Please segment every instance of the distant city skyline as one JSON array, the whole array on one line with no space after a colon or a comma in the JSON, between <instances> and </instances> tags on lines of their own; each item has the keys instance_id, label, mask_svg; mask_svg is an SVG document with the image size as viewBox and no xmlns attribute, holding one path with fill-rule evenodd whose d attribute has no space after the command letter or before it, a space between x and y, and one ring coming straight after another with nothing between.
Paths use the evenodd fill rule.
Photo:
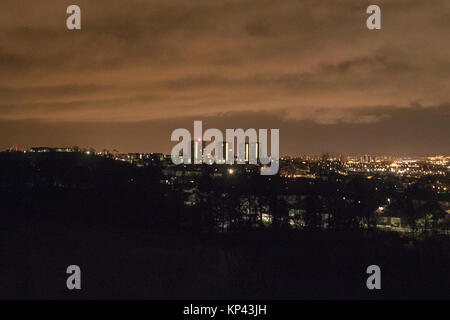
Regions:
<instances>
[{"instance_id":1,"label":"distant city skyline","mask_svg":"<svg viewBox=\"0 0 450 320\"><path fill-rule=\"evenodd\" d=\"M332 124L320 124L307 120L300 121L288 120L262 113L257 114L243 113L237 115L225 114L221 118L211 117L204 120L205 126L221 128L247 128L256 123L265 128L280 128L280 154L296 156L304 154L317 155L326 153L390 155L397 156L422 156L449 153L450 130L448 129L450 106L442 106L438 108L428 108L416 107L388 113L390 117L382 122L359 124L336 123ZM186 119L147 121L131 123L91 123L31 121L27 120L7 121L0 120L0 148L4 150L14 145L24 148L36 146L47 146L52 147L70 146L91 147L97 149L116 149L122 152L159 152L168 154L175 143L170 143L170 135L173 129L181 127L191 128L194 118Z\"/></svg>"},{"instance_id":2,"label":"distant city skyline","mask_svg":"<svg viewBox=\"0 0 450 320\"><path fill-rule=\"evenodd\" d=\"M70 145L36 145L24 147L16 145L13 145L5 149L0 150L0 152L77 152L95 154L100 155L108 153L112 155L117 154L127 155L136 154L146 155L159 154L170 158L170 153L158 151L129 151L125 152L117 149L99 148L95 148L91 146ZM448 158L450 161L450 153L440 153L417 155L399 155L385 154L363 153L362 154L335 152L326 152L317 154L306 153L293 155L288 154L280 155L280 160L293 159L299 158L300 159L305 157L313 159L318 159L326 156L330 159L340 159L345 158L349 160L356 159L354 158L364 159L368 157L371 161L375 160L402 159L443 158ZM248 148L245 156L247 160L247 157ZM209 142L204 144L205 146L209 144ZM39 151L40 148L43 151Z\"/></svg>"}]
</instances>

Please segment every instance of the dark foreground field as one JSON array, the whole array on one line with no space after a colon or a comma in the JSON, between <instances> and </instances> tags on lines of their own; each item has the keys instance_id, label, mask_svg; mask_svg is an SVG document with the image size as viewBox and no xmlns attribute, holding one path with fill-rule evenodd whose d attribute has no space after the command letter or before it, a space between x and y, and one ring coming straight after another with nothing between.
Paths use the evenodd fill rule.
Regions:
<instances>
[{"instance_id":1,"label":"dark foreground field","mask_svg":"<svg viewBox=\"0 0 450 320\"><path fill-rule=\"evenodd\" d=\"M344 222L324 231L310 220L309 228L294 230L287 225L286 207L276 201L285 191L285 181L240 175L233 178L213 179L207 173L196 181L200 203L193 207L185 205L184 191L193 187L182 179L177 186L164 183L159 166L140 168L117 161L75 153L0 153L0 299L92 299L96 298L185 299L256 299L385 298L399 299L414 298L449 298L449 272L450 237L433 234L412 238L393 233L355 228L353 211L344 206ZM241 206L242 196L253 198L267 199L275 222L270 226L259 223L257 227L248 227ZM366 267L374 264L381 267L381 291L369 291L366 287ZM69 291L66 287L68 265L79 265L82 273L81 290ZM317 188L306 181L299 184L295 192L306 195ZM307 201L304 209L317 215L323 205L317 201ZM375 191L361 194L367 204L376 195ZM218 221L234 223L225 231L217 226ZM331 181L321 195L327 200L327 190L337 190ZM359 193L345 185L347 194ZM371 211L360 209L357 214Z\"/></svg>"},{"instance_id":2,"label":"dark foreground field","mask_svg":"<svg viewBox=\"0 0 450 320\"><path fill-rule=\"evenodd\" d=\"M286 232L282 235L259 230L253 233L218 235L152 234L142 230L118 228L103 229L95 228L90 229L65 226L37 226L18 226L2 230L0 252L0 298L53 299L132 298L171 299L266 299L367 298L371 299L388 298L402 299L409 298L449 298L449 262L448 239L413 240L386 233L366 233ZM70 291L66 289L66 267L72 264L80 265L82 272L82 291ZM372 264L380 265L382 273L382 291L369 291L366 287L366 267Z\"/></svg>"}]
</instances>

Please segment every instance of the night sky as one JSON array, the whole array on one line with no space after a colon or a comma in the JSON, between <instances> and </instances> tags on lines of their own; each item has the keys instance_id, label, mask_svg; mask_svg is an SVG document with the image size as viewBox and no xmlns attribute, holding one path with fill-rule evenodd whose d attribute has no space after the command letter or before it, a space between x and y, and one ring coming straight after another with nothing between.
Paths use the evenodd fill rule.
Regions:
<instances>
[{"instance_id":1,"label":"night sky","mask_svg":"<svg viewBox=\"0 0 450 320\"><path fill-rule=\"evenodd\" d=\"M450 149L450 0L394 0L388 1L338 0L182 0L70 0L17 0L0 2L0 150L16 145L22 148L34 146L72 146L117 149L123 152L171 152L170 133L180 126L193 131L193 120L204 120L204 128L280 128L280 153L293 155L325 153L414 155L448 154ZM82 12L82 31L69 31L66 27L66 7L71 4L80 5ZM371 31L366 28L366 7L371 4L380 5L382 12L382 29Z\"/></svg>"}]
</instances>

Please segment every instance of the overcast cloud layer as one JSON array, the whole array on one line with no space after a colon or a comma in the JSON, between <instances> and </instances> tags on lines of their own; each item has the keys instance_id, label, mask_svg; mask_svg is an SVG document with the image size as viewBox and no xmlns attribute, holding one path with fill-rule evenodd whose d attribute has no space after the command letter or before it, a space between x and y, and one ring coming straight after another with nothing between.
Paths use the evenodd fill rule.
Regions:
<instances>
[{"instance_id":1,"label":"overcast cloud layer","mask_svg":"<svg viewBox=\"0 0 450 320\"><path fill-rule=\"evenodd\" d=\"M170 151L170 131L181 126L191 128L193 119L206 120L216 126L234 125L240 118L248 128L281 128L281 149L286 153L344 152L349 153L373 152L380 153L449 153L450 53L450 0L339 1L335 0L188 0L142 0L48 1L17 0L0 2L0 148L15 144L23 147L35 144L57 145L72 144L97 147L120 147L122 151ZM65 25L67 5L76 3L82 8L82 31L68 31ZM382 30L368 31L365 25L368 4L378 4L382 9ZM421 127L420 142L414 131ZM50 129L54 135L45 136ZM332 128L333 134L326 134Z\"/></svg>"}]
</instances>

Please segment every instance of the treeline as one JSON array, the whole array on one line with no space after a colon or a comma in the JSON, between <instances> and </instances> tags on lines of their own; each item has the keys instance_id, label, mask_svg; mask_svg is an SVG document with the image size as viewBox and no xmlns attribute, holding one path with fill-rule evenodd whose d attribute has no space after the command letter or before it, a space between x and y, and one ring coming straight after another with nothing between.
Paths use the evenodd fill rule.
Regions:
<instances>
[{"instance_id":1,"label":"treeline","mask_svg":"<svg viewBox=\"0 0 450 320\"><path fill-rule=\"evenodd\" d=\"M190 214L209 222L205 226L221 231L232 231L238 229L260 227L279 229L288 228L316 230L320 229L341 230L375 229L380 221L389 221L393 216L400 221L399 226L406 228L412 232L428 232L432 233L448 231L450 220L440 204L439 197L425 182L419 181L402 190L396 186L401 181L380 179L368 179L363 176L355 176L340 178L330 176L328 180L288 179L277 177L266 177L257 175L214 178L206 170L198 182L198 187L194 193L195 203L189 207Z\"/></svg>"},{"instance_id":2,"label":"treeline","mask_svg":"<svg viewBox=\"0 0 450 320\"><path fill-rule=\"evenodd\" d=\"M327 180L286 180L278 177L238 174L215 176L215 167L204 166L201 176L179 178L162 176L160 166L135 167L124 162L81 154L60 153L24 154L16 153L0 154L0 259L6 263L0 264L0 298L73 298L73 292L66 291L66 266L75 263L83 267L83 298L225 299L372 298L386 297L395 298L447 298L449 237L440 235L416 239L392 233L364 231L360 229L374 228L376 209L391 195L392 208L408 216L405 205L423 197L424 193L412 186L407 193L396 191L394 179L392 183L353 177L346 179L329 176ZM367 290L365 269L372 264L381 265L383 274L383 290L377 293Z\"/></svg>"},{"instance_id":3,"label":"treeline","mask_svg":"<svg viewBox=\"0 0 450 320\"><path fill-rule=\"evenodd\" d=\"M401 181L393 176L386 179L368 179L362 176L341 177L331 173L324 179L287 179L276 176L265 176L250 174L215 175L216 167L204 165L200 176L179 178L162 176L161 164L137 167L121 161L78 153L50 153L29 154L17 153L0 153L0 210L1 218L5 223L24 222L35 224L43 223L77 225L130 226L160 231L211 232L237 232L258 228L271 229L344 230L375 229L381 217L397 217L401 219L401 226L417 231L434 233L448 230L449 224L448 214L441 208L438 195L429 188L430 181L424 180L400 188Z\"/></svg>"}]
</instances>

